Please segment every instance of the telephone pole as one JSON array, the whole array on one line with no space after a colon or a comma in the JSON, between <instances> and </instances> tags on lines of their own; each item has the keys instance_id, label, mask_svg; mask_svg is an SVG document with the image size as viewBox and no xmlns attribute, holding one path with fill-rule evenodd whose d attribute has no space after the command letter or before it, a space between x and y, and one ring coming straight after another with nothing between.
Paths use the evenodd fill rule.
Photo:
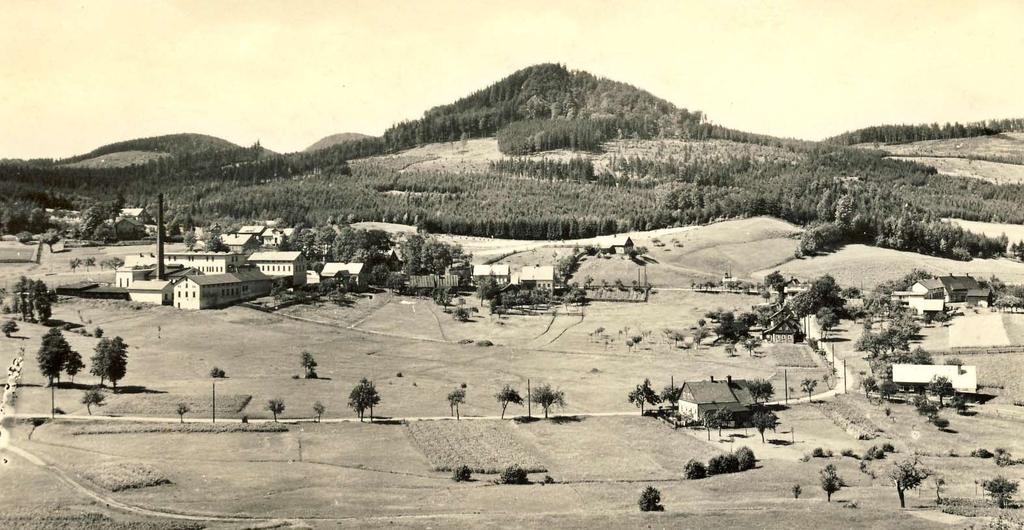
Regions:
<instances>
[{"instance_id":1,"label":"telephone pole","mask_svg":"<svg viewBox=\"0 0 1024 530\"><path fill-rule=\"evenodd\" d=\"M212 409L211 407L212 415L212 422L215 423L216 419L216 395L215 386L216 382L214 380L212 383Z\"/></svg>"},{"instance_id":2,"label":"telephone pole","mask_svg":"<svg viewBox=\"0 0 1024 530\"><path fill-rule=\"evenodd\" d=\"M528 390L527 402L528 408L528 418L532 418L532 398L530 384L530 379L527 380Z\"/></svg>"}]
</instances>

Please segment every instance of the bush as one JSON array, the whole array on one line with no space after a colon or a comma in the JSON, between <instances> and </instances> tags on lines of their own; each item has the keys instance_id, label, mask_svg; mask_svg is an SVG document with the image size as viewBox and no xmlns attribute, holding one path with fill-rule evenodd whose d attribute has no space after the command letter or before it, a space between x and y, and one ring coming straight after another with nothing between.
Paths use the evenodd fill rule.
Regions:
<instances>
[{"instance_id":1,"label":"bush","mask_svg":"<svg viewBox=\"0 0 1024 530\"><path fill-rule=\"evenodd\" d=\"M738 462L738 471L744 471L755 468L756 458L753 451L747 447L742 447L735 452Z\"/></svg>"},{"instance_id":2,"label":"bush","mask_svg":"<svg viewBox=\"0 0 1024 530\"><path fill-rule=\"evenodd\" d=\"M519 485L521 484L529 484L527 473L523 468L516 464L514 464L505 468L501 473L498 482L501 484Z\"/></svg>"},{"instance_id":3,"label":"bush","mask_svg":"<svg viewBox=\"0 0 1024 530\"><path fill-rule=\"evenodd\" d=\"M832 456L832 451L830 450L827 451L820 447L817 447L812 450L811 456L815 458L826 458Z\"/></svg>"},{"instance_id":4,"label":"bush","mask_svg":"<svg viewBox=\"0 0 1024 530\"><path fill-rule=\"evenodd\" d=\"M935 416L931 419L931 423L940 429L945 429L949 427L950 423L948 419L937 416Z\"/></svg>"},{"instance_id":5,"label":"bush","mask_svg":"<svg viewBox=\"0 0 1024 530\"><path fill-rule=\"evenodd\" d=\"M885 458L886 454L884 450L876 446L872 446L867 450L866 454L865 459L870 460L880 460Z\"/></svg>"},{"instance_id":6,"label":"bush","mask_svg":"<svg viewBox=\"0 0 1024 530\"><path fill-rule=\"evenodd\" d=\"M660 495L660 491L653 487L648 486L641 493L638 503L639 507L642 512L659 511L663 511L664 507L660 503L661 499Z\"/></svg>"},{"instance_id":7,"label":"bush","mask_svg":"<svg viewBox=\"0 0 1024 530\"><path fill-rule=\"evenodd\" d=\"M684 475L686 479L696 480L705 478L707 475L707 469L703 463L694 459L690 459L684 466Z\"/></svg>"},{"instance_id":8,"label":"bush","mask_svg":"<svg viewBox=\"0 0 1024 530\"><path fill-rule=\"evenodd\" d=\"M840 454L845 457L858 458L857 454L851 449L843 449Z\"/></svg>"},{"instance_id":9,"label":"bush","mask_svg":"<svg viewBox=\"0 0 1024 530\"><path fill-rule=\"evenodd\" d=\"M213 367L210 372L210 378L226 378L226 372L218 367Z\"/></svg>"},{"instance_id":10,"label":"bush","mask_svg":"<svg viewBox=\"0 0 1024 530\"><path fill-rule=\"evenodd\" d=\"M456 467L453 471L452 480L458 482L465 482L471 480L472 472L469 466L463 464Z\"/></svg>"},{"instance_id":11,"label":"bush","mask_svg":"<svg viewBox=\"0 0 1024 530\"><path fill-rule=\"evenodd\" d=\"M1017 460L1013 459L1012 454L1006 450L1002 448L996 448L994 452L995 462L997 466L1003 467L1017 464L1019 462Z\"/></svg>"},{"instance_id":12,"label":"bush","mask_svg":"<svg viewBox=\"0 0 1024 530\"><path fill-rule=\"evenodd\" d=\"M739 472L739 462L736 455L731 453L716 456L711 458L708 463L707 470L708 475L715 475Z\"/></svg>"},{"instance_id":13,"label":"bush","mask_svg":"<svg viewBox=\"0 0 1024 530\"><path fill-rule=\"evenodd\" d=\"M987 458L991 458L994 456L993 453L984 448L980 448L971 452L970 455L972 457L987 459Z\"/></svg>"},{"instance_id":14,"label":"bush","mask_svg":"<svg viewBox=\"0 0 1024 530\"><path fill-rule=\"evenodd\" d=\"M886 453L894 453L896 452L895 448L891 443L887 442L882 445L882 450Z\"/></svg>"},{"instance_id":15,"label":"bush","mask_svg":"<svg viewBox=\"0 0 1024 530\"><path fill-rule=\"evenodd\" d=\"M485 339L476 342L476 345L482 347L488 347L493 346L493 342L489 340Z\"/></svg>"}]
</instances>

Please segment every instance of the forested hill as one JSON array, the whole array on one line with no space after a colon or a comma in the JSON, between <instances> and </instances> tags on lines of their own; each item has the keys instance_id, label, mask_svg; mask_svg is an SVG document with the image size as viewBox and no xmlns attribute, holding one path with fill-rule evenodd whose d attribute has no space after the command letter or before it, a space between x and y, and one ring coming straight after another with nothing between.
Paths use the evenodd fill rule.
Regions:
<instances>
[{"instance_id":1,"label":"forested hill","mask_svg":"<svg viewBox=\"0 0 1024 530\"><path fill-rule=\"evenodd\" d=\"M1008 132L1017 132L1024 131L1024 118L1013 118L982 121L963 124L958 123L939 125L939 123L911 125L882 125L869 127L843 133L825 140L826 142L843 145L852 145L866 143L904 143L928 140L942 140L993 135Z\"/></svg>"},{"instance_id":2,"label":"forested hill","mask_svg":"<svg viewBox=\"0 0 1024 530\"><path fill-rule=\"evenodd\" d=\"M328 148L333 146L350 142L373 138L366 134L351 132L347 132L330 135L323 138L314 143L302 151L308 153Z\"/></svg>"},{"instance_id":3,"label":"forested hill","mask_svg":"<svg viewBox=\"0 0 1024 530\"><path fill-rule=\"evenodd\" d=\"M238 145L223 139L208 135L192 133L181 133L121 141L105 145L84 154L60 160L60 163L72 163L114 153L130 151L146 151L174 155L193 154L205 152L241 148Z\"/></svg>"}]
</instances>

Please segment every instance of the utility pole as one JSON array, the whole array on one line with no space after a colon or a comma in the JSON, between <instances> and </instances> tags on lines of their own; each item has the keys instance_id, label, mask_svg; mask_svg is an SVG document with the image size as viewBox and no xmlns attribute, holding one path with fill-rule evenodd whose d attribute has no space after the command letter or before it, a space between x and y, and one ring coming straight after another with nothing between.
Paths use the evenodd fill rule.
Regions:
<instances>
[{"instance_id":1,"label":"utility pole","mask_svg":"<svg viewBox=\"0 0 1024 530\"><path fill-rule=\"evenodd\" d=\"M215 423L216 419L216 395L215 386L216 382L214 380L212 383L212 422Z\"/></svg>"},{"instance_id":2,"label":"utility pole","mask_svg":"<svg viewBox=\"0 0 1024 530\"><path fill-rule=\"evenodd\" d=\"M847 388L847 376L846 359L844 359L844 369L843 373L844 387L844 394L848 393Z\"/></svg>"},{"instance_id":3,"label":"utility pole","mask_svg":"<svg viewBox=\"0 0 1024 530\"><path fill-rule=\"evenodd\" d=\"M528 418L532 418L532 398L530 384L530 379L527 380L528 390L528 395L527 399L528 409Z\"/></svg>"},{"instance_id":4,"label":"utility pole","mask_svg":"<svg viewBox=\"0 0 1024 530\"><path fill-rule=\"evenodd\" d=\"M55 411L55 384L52 377L50 381L51 395L51 419L54 419Z\"/></svg>"},{"instance_id":5,"label":"utility pole","mask_svg":"<svg viewBox=\"0 0 1024 530\"><path fill-rule=\"evenodd\" d=\"M788 370L784 370L784 375L785 397L785 402L788 406L789 393L788 380Z\"/></svg>"}]
</instances>

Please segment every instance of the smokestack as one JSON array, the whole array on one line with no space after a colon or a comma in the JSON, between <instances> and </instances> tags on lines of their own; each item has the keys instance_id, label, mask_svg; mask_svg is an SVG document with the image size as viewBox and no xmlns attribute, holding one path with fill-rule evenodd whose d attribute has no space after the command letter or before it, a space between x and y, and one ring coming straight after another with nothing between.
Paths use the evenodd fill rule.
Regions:
<instances>
[{"instance_id":1,"label":"smokestack","mask_svg":"<svg viewBox=\"0 0 1024 530\"><path fill-rule=\"evenodd\" d=\"M165 280L164 249L164 222L163 199L163 193L158 194L157 223L157 280Z\"/></svg>"}]
</instances>

